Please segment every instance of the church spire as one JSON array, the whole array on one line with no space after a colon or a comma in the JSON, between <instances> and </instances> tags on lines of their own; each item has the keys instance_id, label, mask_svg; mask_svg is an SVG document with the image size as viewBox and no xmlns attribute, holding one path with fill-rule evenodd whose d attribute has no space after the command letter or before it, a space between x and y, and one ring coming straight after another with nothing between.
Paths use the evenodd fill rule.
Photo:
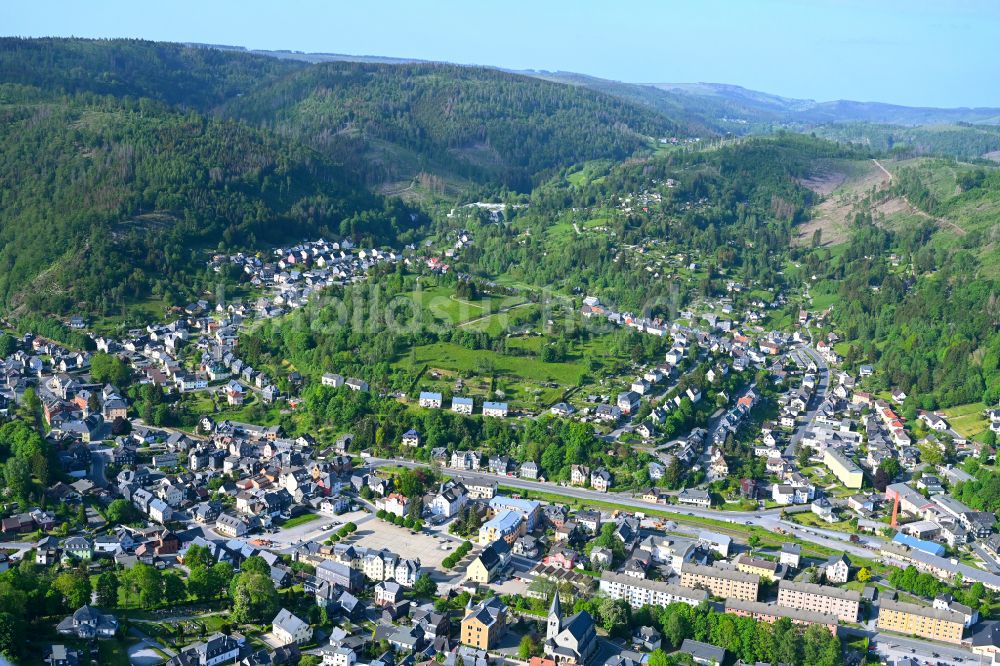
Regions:
<instances>
[{"instance_id":1,"label":"church spire","mask_svg":"<svg viewBox=\"0 0 1000 666\"><path fill-rule=\"evenodd\" d=\"M561 607L558 589L557 587L554 595L552 603L550 607L547 619L547 631L546 640L554 639L561 632Z\"/></svg>"}]
</instances>

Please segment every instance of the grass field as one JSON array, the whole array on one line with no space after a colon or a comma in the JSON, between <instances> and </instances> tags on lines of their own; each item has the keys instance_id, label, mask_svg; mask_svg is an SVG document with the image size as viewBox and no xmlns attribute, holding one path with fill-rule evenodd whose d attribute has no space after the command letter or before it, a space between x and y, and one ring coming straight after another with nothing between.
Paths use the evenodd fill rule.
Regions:
<instances>
[{"instance_id":1,"label":"grass field","mask_svg":"<svg viewBox=\"0 0 1000 666\"><path fill-rule=\"evenodd\" d=\"M461 299L455 296L453 287L447 286L429 286L403 294L402 297L411 299L422 311L428 312L439 321L456 325L498 312L502 308L515 306L526 301L522 296L499 297L486 296L472 300Z\"/></svg>"},{"instance_id":2,"label":"grass field","mask_svg":"<svg viewBox=\"0 0 1000 666\"><path fill-rule=\"evenodd\" d=\"M494 367L498 377L508 376L517 377L535 381L556 382L571 385L579 380L582 370L573 363L547 363L531 357L511 356L499 355L489 350L471 350L452 343L441 342L414 348L417 366L425 364L433 368L441 368L457 372L477 373L490 364Z\"/></svg>"},{"instance_id":3,"label":"grass field","mask_svg":"<svg viewBox=\"0 0 1000 666\"><path fill-rule=\"evenodd\" d=\"M942 410L953 429L964 437L971 438L981 433L987 429L989 424L984 414L986 407L982 402L976 402L949 408Z\"/></svg>"},{"instance_id":4,"label":"grass field","mask_svg":"<svg viewBox=\"0 0 1000 666\"><path fill-rule=\"evenodd\" d=\"M290 528L311 522L320 519L321 515L314 513L306 513L292 518L282 523L281 528Z\"/></svg>"},{"instance_id":5,"label":"grass field","mask_svg":"<svg viewBox=\"0 0 1000 666\"><path fill-rule=\"evenodd\" d=\"M149 322L162 320L166 315L168 307L168 303L160 298L154 297L149 297L144 299L128 302L125 307L125 313L121 315L115 315L102 317L91 322L91 327L96 333L111 334L118 333L123 326L135 326Z\"/></svg>"},{"instance_id":6,"label":"grass field","mask_svg":"<svg viewBox=\"0 0 1000 666\"><path fill-rule=\"evenodd\" d=\"M523 321L523 317L539 307L524 301L520 302L512 301L503 306L511 308L504 312L498 312L494 314L469 320L460 325L465 330L483 331L495 336L502 334L518 321Z\"/></svg>"},{"instance_id":7,"label":"grass field","mask_svg":"<svg viewBox=\"0 0 1000 666\"><path fill-rule=\"evenodd\" d=\"M63 644L69 648L79 650L82 658L81 663L90 663L87 659L89 642L56 634L53 627L32 627L28 641L28 655L25 660L16 663L34 666L42 666L48 662L43 659L43 651L53 644ZM130 666L130 661L127 654L129 647L138 641L134 637L97 641L96 645L97 649L96 662L104 666Z\"/></svg>"},{"instance_id":8,"label":"grass field","mask_svg":"<svg viewBox=\"0 0 1000 666\"><path fill-rule=\"evenodd\" d=\"M547 407L563 399L567 391L606 393L609 389L608 378L613 378L630 368L630 360L618 357L612 348L613 334L598 335L586 341L572 344L564 361L546 362L539 358L544 345L551 343L550 337L536 333L506 336L507 354L488 350L472 350L454 343L442 342L417 347L397 358L393 366L411 374L426 365L427 370L420 379L420 390L439 391L455 390L467 395L489 399L501 399L509 402L514 409L537 409ZM502 325L492 318L476 323L494 331ZM460 378L462 382L461 389L455 388ZM605 384L601 384L599 378L605 378Z\"/></svg>"},{"instance_id":9,"label":"grass field","mask_svg":"<svg viewBox=\"0 0 1000 666\"><path fill-rule=\"evenodd\" d=\"M584 222L579 225L582 229L591 229L608 225L611 221L611 218L602 216L590 219Z\"/></svg>"},{"instance_id":10,"label":"grass field","mask_svg":"<svg viewBox=\"0 0 1000 666\"><path fill-rule=\"evenodd\" d=\"M815 527L852 533L855 531L853 527L849 521L840 521L832 523L828 523L815 514L811 512L800 512L792 514L790 520L804 526Z\"/></svg>"},{"instance_id":11,"label":"grass field","mask_svg":"<svg viewBox=\"0 0 1000 666\"><path fill-rule=\"evenodd\" d=\"M280 409L274 405L264 405L255 394L249 392L243 407L229 407L223 398L214 403L208 391L198 391L185 394L183 399L190 410L197 415L211 415L213 419L241 421L258 423L262 425L276 425L280 420L281 416ZM216 412L215 407L216 403L220 406L220 410ZM193 424L188 430L195 430Z\"/></svg>"},{"instance_id":12,"label":"grass field","mask_svg":"<svg viewBox=\"0 0 1000 666\"><path fill-rule=\"evenodd\" d=\"M811 310L816 311L821 311L826 309L837 302L839 299L839 295L835 293L819 293L817 294L812 294L812 305Z\"/></svg>"}]
</instances>

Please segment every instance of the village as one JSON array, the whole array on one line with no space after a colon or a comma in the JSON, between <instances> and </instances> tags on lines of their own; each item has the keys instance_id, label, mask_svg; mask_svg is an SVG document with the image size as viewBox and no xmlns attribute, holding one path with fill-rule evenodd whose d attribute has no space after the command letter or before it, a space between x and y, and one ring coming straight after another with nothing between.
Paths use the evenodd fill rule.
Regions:
<instances>
[{"instance_id":1,"label":"village","mask_svg":"<svg viewBox=\"0 0 1000 666\"><path fill-rule=\"evenodd\" d=\"M771 302L740 313L724 302L681 313L676 321L620 313L588 295L578 315L669 341L662 361L636 364L634 377L608 378L608 395L578 395L538 413L514 413L505 402L420 389L399 397L419 411L442 410L510 425L546 417L592 425L607 446L623 442L646 461L645 487L613 467L574 463L566 480L549 479L538 462L449 445L430 448L417 428L404 433L389 459L358 446L348 431L329 446L308 435L287 437L281 427L216 418L206 410L191 430L153 425L113 380L115 363L127 367L139 388L212 397L207 404L238 408L250 400L294 410L310 382L335 392L370 393L369 381L331 371L314 378L291 372L284 390L240 359L239 336L255 319L277 319L329 286L363 281L375 264L412 260L400 254L320 240L274 251L274 262L247 255L213 256L211 267L237 266L268 294L252 304L195 302L174 319L119 338L95 334L93 355L29 333L3 362L2 403L8 415L36 408L65 479L47 485L39 505L10 507L3 517L2 567L53 567L88 580L82 605L52 629L65 640L44 646L52 665L84 663L96 643L128 638L132 664L317 663L334 666L436 663L634 666L658 651L688 655L698 664L722 664L727 651L687 631L665 636L660 618L678 603L702 613L819 628L862 653L956 665L1000 652L993 600L1000 591L1000 542L994 514L974 510L949 493L972 479L966 463L989 464L993 448L959 435L940 414L924 411L906 419L902 391L880 396L864 390L870 367L855 376L838 369L837 337L804 308L793 331L766 331L756 324ZM264 600L227 609L219 597L229 580L204 583L212 570L257 587L244 593ZM157 593L130 605L126 583L103 595L100 581L128 581L137 570ZM205 613L230 620L193 626L187 616ZM165 607L166 578L182 585ZM1000 410L990 410L990 429L1000 433ZM75 316L66 325L84 331L88 322ZM172 608L196 603L197 614Z\"/></svg>"}]
</instances>

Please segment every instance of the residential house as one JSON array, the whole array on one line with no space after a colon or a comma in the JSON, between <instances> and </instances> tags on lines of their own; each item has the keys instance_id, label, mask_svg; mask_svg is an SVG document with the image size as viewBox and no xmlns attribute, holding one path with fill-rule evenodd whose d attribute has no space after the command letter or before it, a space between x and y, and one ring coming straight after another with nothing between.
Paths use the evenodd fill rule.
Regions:
<instances>
[{"instance_id":1,"label":"residential house","mask_svg":"<svg viewBox=\"0 0 1000 666\"><path fill-rule=\"evenodd\" d=\"M312 637L312 629L309 624L296 616L286 609L282 608L272 622L272 633L278 645L299 644L304 644L310 641Z\"/></svg>"},{"instance_id":2,"label":"residential house","mask_svg":"<svg viewBox=\"0 0 1000 666\"><path fill-rule=\"evenodd\" d=\"M494 648L497 644L506 627L507 609L498 596L491 596L474 605L470 600L461 623L461 630L460 639L462 644L482 650L489 650Z\"/></svg>"}]
</instances>

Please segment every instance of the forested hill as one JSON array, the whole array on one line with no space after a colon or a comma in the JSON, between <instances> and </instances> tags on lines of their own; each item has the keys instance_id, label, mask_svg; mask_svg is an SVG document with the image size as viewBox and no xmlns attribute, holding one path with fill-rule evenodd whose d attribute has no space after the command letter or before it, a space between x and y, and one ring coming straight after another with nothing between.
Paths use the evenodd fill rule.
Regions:
<instances>
[{"instance_id":1,"label":"forested hill","mask_svg":"<svg viewBox=\"0 0 1000 666\"><path fill-rule=\"evenodd\" d=\"M444 181L455 180L527 190L553 170L594 158L622 159L650 145L650 138L689 133L691 128L648 106L583 88L484 68L414 63L397 64L353 62L309 63L242 52L135 40L32 39L0 38L0 82L22 84L61 94L91 93L119 98L151 98L186 110L246 120L266 130L277 130L319 149L373 185L391 181L406 181L421 172Z\"/></svg>"},{"instance_id":2,"label":"forested hill","mask_svg":"<svg viewBox=\"0 0 1000 666\"><path fill-rule=\"evenodd\" d=\"M48 91L73 94L86 92L117 97L150 98L181 107L207 111L255 88L308 66L303 63L244 53L232 53L209 48L192 48L179 44L126 39L98 40L55 38L0 38L0 82L29 85Z\"/></svg>"},{"instance_id":3,"label":"forested hill","mask_svg":"<svg viewBox=\"0 0 1000 666\"><path fill-rule=\"evenodd\" d=\"M334 62L317 64L269 84L228 104L224 113L294 135L343 159L348 152L359 155L383 142L417 155L425 169L439 169L479 182L498 181L513 189L528 190L543 172L591 159L602 158L622 159L649 144L649 138L685 133L686 129L655 110L591 90L483 68L433 64L391 64ZM367 175L374 179L400 177L385 160Z\"/></svg>"},{"instance_id":4,"label":"forested hill","mask_svg":"<svg viewBox=\"0 0 1000 666\"><path fill-rule=\"evenodd\" d=\"M319 235L353 235L358 242L408 242L424 219L403 205L371 194L370 186L393 179L406 181L418 174L490 187L528 189L547 173L594 157L624 159L650 146L650 138L684 131L657 111L596 92L491 70L453 66L352 63L309 64L244 53L135 40L26 39L0 38L0 279L0 309L65 312L82 308L97 314L116 312L134 299L156 296L175 304L202 292L211 278L203 272L208 249L245 249L269 241Z\"/></svg>"},{"instance_id":5,"label":"forested hill","mask_svg":"<svg viewBox=\"0 0 1000 666\"><path fill-rule=\"evenodd\" d=\"M52 96L30 87L0 84L0 230L0 304L6 308L24 305L33 312L62 311L83 307L96 314L112 312L131 299L153 294L175 303L200 292L197 283L209 249L252 247L260 242L346 232L371 241L395 240L413 224L409 210L368 193L312 150L238 122L215 119L192 112L178 112L150 99L133 101L88 95Z\"/></svg>"}]
</instances>

